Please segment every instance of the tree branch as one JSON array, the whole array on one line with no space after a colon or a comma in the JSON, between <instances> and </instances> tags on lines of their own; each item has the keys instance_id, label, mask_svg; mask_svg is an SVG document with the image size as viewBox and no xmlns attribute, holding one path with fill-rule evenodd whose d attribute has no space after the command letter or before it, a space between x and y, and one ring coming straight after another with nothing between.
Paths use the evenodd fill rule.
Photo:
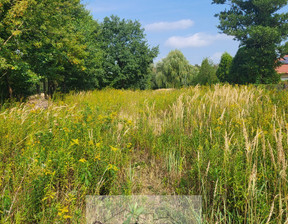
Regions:
<instances>
[{"instance_id":1,"label":"tree branch","mask_svg":"<svg viewBox=\"0 0 288 224\"><path fill-rule=\"evenodd\" d=\"M22 26L24 22L23 21L13 33L12 31L12 33L8 38L3 44L2 46L5 46L10 39L15 35L15 31L20 30L18 29L22 27L20 26ZM0 47L0 51L2 48L3 47Z\"/></svg>"}]
</instances>

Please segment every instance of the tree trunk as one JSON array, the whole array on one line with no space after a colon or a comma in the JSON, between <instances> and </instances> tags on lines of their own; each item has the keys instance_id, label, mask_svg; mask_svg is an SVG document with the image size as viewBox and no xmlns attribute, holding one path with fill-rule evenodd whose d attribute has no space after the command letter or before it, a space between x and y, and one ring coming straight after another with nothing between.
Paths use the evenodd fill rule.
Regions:
<instances>
[{"instance_id":1,"label":"tree trunk","mask_svg":"<svg viewBox=\"0 0 288 224\"><path fill-rule=\"evenodd\" d=\"M43 82L43 90L45 99L48 99L47 92L46 79L44 79Z\"/></svg>"},{"instance_id":2,"label":"tree trunk","mask_svg":"<svg viewBox=\"0 0 288 224\"><path fill-rule=\"evenodd\" d=\"M41 93L40 88L40 84L38 82L36 85L36 90L38 95L42 94Z\"/></svg>"},{"instance_id":3,"label":"tree trunk","mask_svg":"<svg viewBox=\"0 0 288 224\"><path fill-rule=\"evenodd\" d=\"M48 79L48 94L52 99L53 91L52 82Z\"/></svg>"},{"instance_id":4,"label":"tree trunk","mask_svg":"<svg viewBox=\"0 0 288 224\"><path fill-rule=\"evenodd\" d=\"M50 82L48 78L47 84L47 88L48 96L51 96L50 91Z\"/></svg>"},{"instance_id":5,"label":"tree trunk","mask_svg":"<svg viewBox=\"0 0 288 224\"><path fill-rule=\"evenodd\" d=\"M9 78L7 72L6 73L5 77L6 75L6 81L7 87L9 94L9 98L12 99L13 97L13 90L10 84Z\"/></svg>"}]
</instances>

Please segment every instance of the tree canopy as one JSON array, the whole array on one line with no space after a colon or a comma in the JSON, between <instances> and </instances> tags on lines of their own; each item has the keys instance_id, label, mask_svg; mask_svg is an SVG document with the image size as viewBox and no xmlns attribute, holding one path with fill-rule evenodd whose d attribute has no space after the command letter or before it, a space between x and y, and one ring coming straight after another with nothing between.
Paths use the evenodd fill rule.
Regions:
<instances>
[{"instance_id":1,"label":"tree canopy","mask_svg":"<svg viewBox=\"0 0 288 224\"><path fill-rule=\"evenodd\" d=\"M216 75L220 82L229 82L230 80L229 73L230 75L230 68L232 63L233 57L228 53L226 52L222 54L221 58L220 63L217 70Z\"/></svg>"},{"instance_id":2,"label":"tree canopy","mask_svg":"<svg viewBox=\"0 0 288 224\"><path fill-rule=\"evenodd\" d=\"M96 39L99 28L98 22L94 21L79 0L66 0L62 1L50 0L45 0L38 2L31 0L24 0L18 1L6 0L1 2L0 7L0 75L0 85L2 92L0 93L2 97L24 97L35 92L42 85L45 93L52 94L57 88L68 91L72 89L86 89L90 87L97 88L98 84L95 80L99 72L101 55Z\"/></svg>"},{"instance_id":3,"label":"tree canopy","mask_svg":"<svg viewBox=\"0 0 288 224\"><path fill-rule=\"evenodd\" d=\"M185 57L182 52L178 50L173 50L175 51L170 51L169 54L156 65L156 82L158 86L158 87L163 88L177 88L185 86L191 85L198 72L197 68L189 64L188 60Z\"/></svg>"},{"instance_id":4,"label":"tree canopy","mask_svg":"<svg viewBox=\"0 0 288 224\"><path fill-rule=\"evenodd\" d=\"M219 81L216 75L217 68L213 63L212 61L207 58L204 58L202 62L200 68L199 73L195 81L197 84L208 85L214 84L218 82L220 82Z\"/></svg>"},{"instance_id":5,"label":"tree canopy","mask_svg":"<svg viewBox=\"0 0 288 224\"><path fill-rule=\"evenodd\" d=\"M17 1L3 0L0 4L0 98L22 98L41 91L51 96L56 90L66 92L73 90L86 90L110 86L116 88L147 88L150 82L152 69L151 65L154 59L158 54L158 47L150 48L145 37L144 31L138 21L124 20L116 16L106 17L101 25L96 21L78 0L65 0L61 1L51 0L44 0L40 2L33 0L21 0Z\"/></svg>"},{"instance_id":6,"label":"tree canopy","mask_svg":"<svg viewBox=\"0 0 288 224\"><path fill-rule=\"evenodd\" d=\"M137 21L121 19L115 15L110 17L106 17L101 25L101 35L100 37L101 47L104 53L103 69L104 73L102 79L103 86L110 86L116 88L138 88L143 89L149 73L150 65L158 54L158 47L150 48L145 38L144 29L141 28L141 24Z\"/></svg>"},{"instance_id":7,"label":"tree canopy","mask_svg":"<svg viewBox=\"0 0 288 224\"><path fill-rule=\"evenodd\" d=\"M279 82L279 77L276 73L275 68L278 66L277 59L285 53L285 48L282 42L288 39L288 13L279 13L280 9L287 5L287 0L213 0L213 4L227 4L231 7L223 11L216 15L220 19L220 24L218 27L222 32L228 35L234 36L235 39L240 41L241 48L239 50L242 58L249 58L246 64L240 63L237 61L240 57L236 57L233 61L234 66L239 72L232 74L235 76L249 76L249 79L241 78L236 78L236 80L242 80L241 83L246 83L250 82L257 83ZM244 72L248 72L245 75Z\"/></svg>"}]
</instances>

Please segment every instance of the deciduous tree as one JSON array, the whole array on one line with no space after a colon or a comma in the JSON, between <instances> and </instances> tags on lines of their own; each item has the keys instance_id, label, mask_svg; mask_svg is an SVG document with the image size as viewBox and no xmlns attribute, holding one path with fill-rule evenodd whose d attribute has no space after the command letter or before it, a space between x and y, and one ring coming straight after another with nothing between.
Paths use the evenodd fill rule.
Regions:
<instances>
[{"instance_id":1,"label":"deciduous tree","mask_svg":"<svg viewBox=\"0 0 288 224\"><path fill-rule=\"evenodd\" d=\"M110 86L116 88L144 88L147 81L148 75L150 72L150 65L158 54L158 47L150 48L145 38L144 29L141 28L141 24L137 21L121 19L117 16L105 17L101 27L101 34L100 38L101 42L101 46L104 53L104 58L103 65L104 73L102 81L102 86Z\"/></svg>"},{"instance_id":2,"label":"deciduous tree","mask_svg":"<svg viewBox=\"0 0 288 224\"><path fill-rule=\"evenodd\" d=\"M212 61L207 58L206 58L202 61L198 76L196 79L196 83L203 85L205 85L210 84L208 85L214 84L218 82L220 82L219 81L216 75L217 68L213 63Z\"/></svg>"},{"instance_id":3,"label":"deciduous tree","mask_svg":"<svg viewBox=\"0 0 288 224\"><path fill-rule=\"evenodd\" d=\"M156 80L159 87L162 88L179 88L185 86L191 85L198 73L198 69L190 64L181 51L177 50L173 50L168 54L166 58L162 59L156 66L157 70Z\"/></svg>"},{"instance_id":4,"label":"deciduous tree","mask_svg":"<svg viewBox=\"0 0 288 224\"><path fill-rule=\"evenodd\" d=\"M100 87L98 81L101 74L102 55L97 38L100 29L98 24L80 2L80 0L65 0L61 1L51 0L36 1L32 0L21 0L17 1L7 0L2 0L0 5L0 93L2 97L18 97L26 96L34 92L37 86L43 85L44 92L51 94L58 88L63 91L88 89Z\"/></svg>"},{"instance_id":5,"label":"deciduous tree","mask_svg":"<svg viewBox=\"0 0 288 224\"><path fill-rule=\"evenodd\" d=\"M36 75L30 68L29 64L23 60L23 56L25 53L24 44L21 38L24 31L28 28L26 22L30 9L35 6L36 2L32 0L22 0L16 1L8 0L4 0L0 2L0 94L2 98L12 97L15 96L19 98L30 94L30 89L38 80Z\"/></svg>"}]
</instances>

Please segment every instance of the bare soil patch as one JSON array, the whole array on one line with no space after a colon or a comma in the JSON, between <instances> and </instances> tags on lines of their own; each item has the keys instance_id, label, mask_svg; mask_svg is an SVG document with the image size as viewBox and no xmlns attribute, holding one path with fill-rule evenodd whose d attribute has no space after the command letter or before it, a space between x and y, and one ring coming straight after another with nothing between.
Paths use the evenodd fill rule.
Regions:
<instances>
[{"instance_id":1,"label":"bare soil patch","mask_svg":"<svg viewBox=\"0 0 288 224\"><path fill-rule=\"evenodd\" d=\"M27 104L30 105L34 106L35 109L47 109L49 104L48 100L45 98L44 93L39 94L41 95L37 94L29 97L28 100Z\"/></svg>"}]
</instances>

